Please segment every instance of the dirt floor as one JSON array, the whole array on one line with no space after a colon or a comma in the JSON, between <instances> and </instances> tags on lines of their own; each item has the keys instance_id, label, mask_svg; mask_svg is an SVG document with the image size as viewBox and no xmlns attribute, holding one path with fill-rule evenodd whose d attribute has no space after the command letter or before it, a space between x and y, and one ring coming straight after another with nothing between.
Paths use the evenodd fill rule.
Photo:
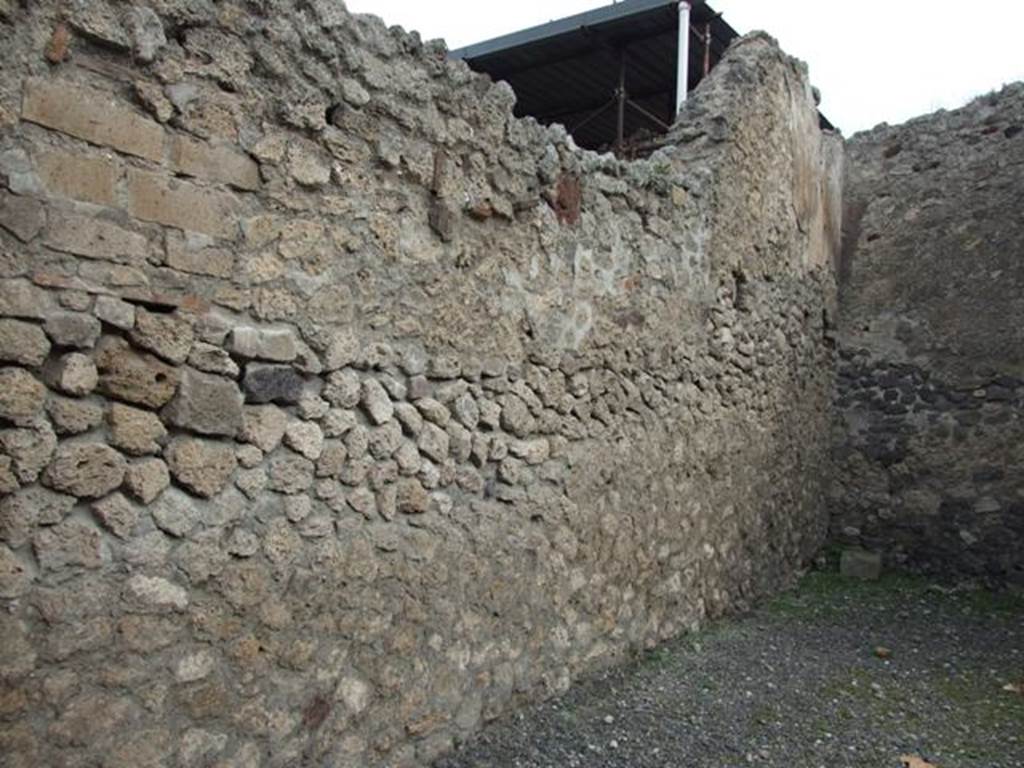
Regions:
<instances>
[{"instance_id":1,"label":"dirt floor","mask_svg":"<svg viewBox=\"0 0 1024 768\"><path fill-rule=\"evenodd\" d=\"M629 664L580 682L564 696L492 725L476 740L437 764L439 768L689 767L882 768L997 768L1024 767L1024 595L941 587L913 578L889 577L877 582L853 582L826 571L809 574L794 591L747 615L717 622L698 634L685 637Z\"/></svg>"}]
</instances>

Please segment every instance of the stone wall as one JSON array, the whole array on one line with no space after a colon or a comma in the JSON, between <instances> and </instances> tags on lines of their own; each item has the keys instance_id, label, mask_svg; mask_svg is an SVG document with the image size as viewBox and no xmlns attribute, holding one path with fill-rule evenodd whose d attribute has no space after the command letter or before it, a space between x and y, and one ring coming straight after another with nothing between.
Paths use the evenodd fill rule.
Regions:
<instances>
[{"instance_id":1,"label":"stone wall","mask_svg":"<svg viewBox=\"0 0 1024 768\"><path fill-rule=\"evenodd\" d=\"M1024 85L1015 85L955 111L922 118L898 127L883 126L850 140L844 246L840 282L841 361L838 394L837 467L833 525L837 539L884 553L891 563L950 577L973 576L999 583L1024 583L1024 225Z\"/></svg>"},{"instance_id":2,"label":"stone wall","mask_svg":"<svg viewBox=\"0 0 1024 768\"><path fill-rule=\"evenodd\" d=\"M563 690L577 674L683 631L785 584L825 537L833 285L840 147L820 132L805 71L761 35L740 42L693 101L669 148L635 164L577 151L562 130L512 118L512 92L446 59L443 47L345 11L341 2L3 2L0 12L0 534L0 754L12 766L422 766L516 702Z\"/></svg>"}]
</instances>

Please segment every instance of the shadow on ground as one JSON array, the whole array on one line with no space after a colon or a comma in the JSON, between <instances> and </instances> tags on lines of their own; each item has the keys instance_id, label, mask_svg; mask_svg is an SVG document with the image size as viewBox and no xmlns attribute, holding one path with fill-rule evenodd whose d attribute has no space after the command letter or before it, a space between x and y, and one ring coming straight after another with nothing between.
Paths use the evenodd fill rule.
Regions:
<instances>
[{"instance_id":1,"label":"shadow on ground","mask_svg":"<svg viewBox=\"0 0 1024 768\"><path fill-rule=\"evenodd\" d=\"M477 740L436 765L440 768L694 767L773 766L792 768L901 767L901 755L916 755L941 768L1016 768L1024 766L1024 694L1006 688L1024 683L1024 596L938 587L922 580L893 576L874 583L850 582L833 573L815 572L805 578L796 589L746 616L727 620L647 654L634 663L584 680L564 696L492 725Z\"/></svg>"}]
</instances>

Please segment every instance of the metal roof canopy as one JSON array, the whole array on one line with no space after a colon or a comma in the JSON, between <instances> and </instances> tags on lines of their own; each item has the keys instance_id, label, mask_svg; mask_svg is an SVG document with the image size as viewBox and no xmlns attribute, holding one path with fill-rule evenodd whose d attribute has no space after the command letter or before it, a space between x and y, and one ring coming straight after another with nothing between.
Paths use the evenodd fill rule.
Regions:
<instances>
[{"instance_id":1,"label":"metal roof canopy","mask_svg":"<svg viewBox=\"0 0 1024 768\"><path fill-rule=\"evenodd\" d=\"M463 59L475 70L489 74L494 80L507 80L517 94L516 116L532 116L544 124L563 123L582 147L601 150L614 146L620 137L663 133L674 120L679 36L679 4L677 0L626 0L614 4L452 51L450 57ZM705 65L715 66L738 33L702 0L691 1L688 90L692 90L704 76ZM617 103L622 82L628 103L622 113L623 127L620 135Z\"/></svg>"}]
</instances>

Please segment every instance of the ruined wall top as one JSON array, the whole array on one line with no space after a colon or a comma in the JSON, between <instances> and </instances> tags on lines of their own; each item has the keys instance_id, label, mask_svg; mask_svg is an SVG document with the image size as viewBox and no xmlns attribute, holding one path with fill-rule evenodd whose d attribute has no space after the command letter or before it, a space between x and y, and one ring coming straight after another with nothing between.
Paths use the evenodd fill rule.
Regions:
<instances>
[{"instance_id":1,"label":"ruined wall top","mask_svg":"<svg viewBox=\"0 0 1024 768\"><path fill-rule=\"evenodd\" d=\"M1024 157L1024 82L981 97L957 111L943 111L896 126L883 125L850 138L848 148L850 176L847 188L846 244L840 278L844 300L843 331L849 348L865 347L893 360L924 363L950 379L982 383L996 371L1024 376L1024 326L1008 320L1024 314L1024 277L1018 256L1024 249L1024 230L1018 225Z\"/></svg>"}]
</instances>

